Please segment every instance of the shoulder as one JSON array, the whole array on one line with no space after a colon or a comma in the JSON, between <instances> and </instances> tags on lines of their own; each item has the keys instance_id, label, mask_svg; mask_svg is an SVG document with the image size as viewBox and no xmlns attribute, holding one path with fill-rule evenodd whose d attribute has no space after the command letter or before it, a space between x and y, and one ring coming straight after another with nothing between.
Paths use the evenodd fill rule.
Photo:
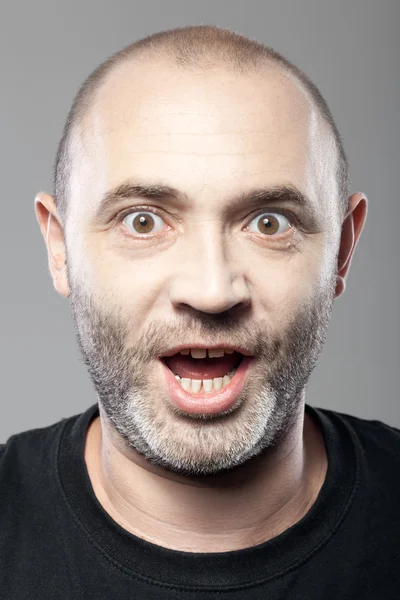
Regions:
<instances>
[{"instance_id":1,"label":"shoulder","mask_svg":"<svg viewBox=\"0 0 400 600\"><path fill-rule=\"evenodd\" d=\"M336 414L350 425L364 445L376 448L383 452L399 458L400 444L400 428L384 422L380 420L370 420L348 414L337 412Z\"/></svg>"},{"instance_id":2,"label":"shoulder","mask_svg":"<svg viewBox=\"0 0 400 600\"><path fill-rule=\"evenodd\" d=\"M350 432L359 457L362 457L367 468L371 475L383 481L387 484L394 485L400 495L400 481L397 475L400 471L400 429L396 426L386 423L381 420L376 420L367 419L341 412L324 409L321 410L332 420L340 421Z\"/></svg>"},{"instance_id":3,"label":"shoulder","mask_svg":"<svg viewBox=\"0 0 400 600\"><path fill-rule=\"evenodd\" d=\"M70 420L76 418L76 416L68 418L63 418L59 421L48 426L32 429L14 434L9 437L6 442L0 445L0 486L4 488L4 484L18 485L22 482L26 483L28 479L43 479L43 472L52 464L55 459L60 437L66 423Z\"/></svg>"}]
</instances>

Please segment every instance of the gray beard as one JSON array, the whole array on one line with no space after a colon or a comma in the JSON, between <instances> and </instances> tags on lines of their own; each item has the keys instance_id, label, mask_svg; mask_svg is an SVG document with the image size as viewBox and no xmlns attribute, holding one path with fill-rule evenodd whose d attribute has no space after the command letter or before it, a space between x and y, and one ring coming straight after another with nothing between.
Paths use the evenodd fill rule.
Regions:
<instances>
[{"instance_id":1,"label":"gray beard","mask_svg":"<svg viewBox=\"0 0 400 600\"><path fill-rule=\"evenodd\" d=\"M70 297L78 344L98 396L101 411L126 445L145 457L150 462L182 475L193 476L210 475L236 467L278 444L279 440L289 432L304 409L304 388L318 360L325 341L332 311L337 274L333 272L329 285L315 296L312 304L301 308L279 337L271 332L267 324L245 322L244 313L231 312L218 314L184 313L175 327L164 322L154 322L134 341L134 347L126 346L133 328L118 308L106 309L106 302L96 301L94 295L68 273L71 293ZM168 347L196 339L209 340L221 339L228 340L233 344L246 347L258 360L259 364L250 385L245 386L239 407L217 415L189 415L171 407L165 412L166 398L162 415L154 399L165 392L151 382L156 357Z\"/></svg>"}]
</instances>

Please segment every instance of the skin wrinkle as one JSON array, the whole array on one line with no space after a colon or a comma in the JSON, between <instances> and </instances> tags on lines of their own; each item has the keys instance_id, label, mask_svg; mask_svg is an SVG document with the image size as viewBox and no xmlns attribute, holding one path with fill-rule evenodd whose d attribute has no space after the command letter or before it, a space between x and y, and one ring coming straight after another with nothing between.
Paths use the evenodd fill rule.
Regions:
<instances>
[{"instance_id":1,"label":"skin wrinkle","mask_svg":"<svg viewBox=\"0 0 400 600\"><path fill-rule=\"evenodd\" d=\"M336 152L303 92L274 70L231 77L222 70L198 75L155 60L151 68L130 63L117 70L101 88L74 139L75 160L71 178L71 200L65 230L65 266L57 274L55 287L70 298L78 344L98 396L100 417L92 422L86 438L85 461L94 492L106 512L126 530L161 546L191 552L221 552L243 548L271 539L298 521L315 501L328 469L325 447L319 427L304 412L305 388L323 347L337 290L337 274L341 232L334 179ZM218 416L184 414L170 404L157 356L172 345L201 339L206 346L220 339L245 346L255 355L251 373L237 406ZM132 234L123 236L121 223L94 224L93 216L104 193L130 178L149 184L159 182L175 187L192 199L166 232L149 240L136 240ZM230 215L227 205L236 192L291 183L312 199L318 211L319 231L296 231L282 243L242 230L248 218ZM134 198L126 206L152 205L152 199ZM59 244L54 228L48 244ZM49 208L54 211L52 200L44 198ZM260 126L267 134L258 136Z\"/></svg>"}]
</instances>

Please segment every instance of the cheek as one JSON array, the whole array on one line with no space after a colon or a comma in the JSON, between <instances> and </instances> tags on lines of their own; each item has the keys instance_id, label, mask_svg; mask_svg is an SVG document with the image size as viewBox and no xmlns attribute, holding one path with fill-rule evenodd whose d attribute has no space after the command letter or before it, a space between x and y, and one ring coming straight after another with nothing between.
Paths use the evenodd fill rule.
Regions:
<instances>
[{"instance_id":1,"label":"cheek","mask_svg":"<svg viewBox=\"0 0 400 600\"><path fill-rule=\"evenodd\" d=\"M90 258L90 249L82 235L74 231L68 230L66 236L66 244L68 268L72 284L75 280L82 286L87 289L92 289L93 282L92 277L93 268Z\"/></svg>"},{"instance_id":2,"label":"cheek","mask_svg":"<svg viewBox=\"0 0 400 600\"><path fill-rule=\"evenodd\" d=\"M273 315L274 322L283 324L288 322L288 317L295 314L305 306L309 305L327 284L331 271L331 267L326 255L321 250L321 240L312 242L307 242L297 251L290 256L283 256L278 259L274 257L264 257L262 261L255 261L253 256L251 279L254 285L253 298L256 308L259 303L262 314Z\"/></svg>"},{"instance_id":3,"label":"cheek","mask_svg":"<svg viewBox=\"0 0 400 600\"><path fill-rule=\"evenodd\" d=\"M304 274L298 264L294 261L284 264L281 262L265 266L262 278L257 272L253 278L256 283L255 294L253 300L256 305L260 302L262 311L266 314L273 315L274 321L287 321L287 317L297 311L298 307L303 304L308 295L308 281L309 273Z\"/></svg>"},{"instance_id":4,"label":"cheek","mask_svg":"<svg viewBox=\"0 0 400 600\"><path fill-rule=\"evenodd\" d=\"M140 319L143 324L149 313L164 312L168 306L168 285L172 278L185 276L176 266L179 262L173 248L163 247L159 255L155 256L156 249L146 247L133 251L120 242L110 242L110 236L96 234L75 236L70 252L75 271L88 289L92 290L109 306L117 306L129 318ZM323 235L317 234L309 237L291 250L271 250L245 242L232 259L232 270L241 275L248 287L256 318L261 318L265 315L272 315L276 323L287 322L289 315L293 315L317 295L320 289L325 288L331 276L333 265L331 245L326 243Z\"/></svg>"},{"instance_id":5,"label":"cheek","mask_svg":"<svg viewBox=\"0 0 400 600\"><path fill-rule=\"evenodd\" d=\"M132 321L139 322L143 325L148 314L165 289L165 263L161 268L160 261L155 262L154 258L143 260L134 259L131 252L127 257L106 245L102 249L101 245L92 246L86 255L86 265L85 270L88 283L90 287L105 306L120 310L122 318Z\"/></svg>"}]
</instances>

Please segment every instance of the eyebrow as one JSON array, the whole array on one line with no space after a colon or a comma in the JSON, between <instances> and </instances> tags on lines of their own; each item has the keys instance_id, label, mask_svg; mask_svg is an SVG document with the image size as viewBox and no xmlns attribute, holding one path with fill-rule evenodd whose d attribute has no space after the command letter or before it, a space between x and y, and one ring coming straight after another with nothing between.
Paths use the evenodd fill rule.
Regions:
<instances>
[{"instance_id":1,"label":"eyebrow","mask_svg":"<svg viewBox=\"0 0 400 600\"><path fill-rule=\"evenodd\" d=\"M315 205L309 197L292 184L285 184L264 188L257 188L234 195L228 206L234 209L241 206L256 204L264 204L269 205L275 203L291 205L301 208L305 217L310 223L315 224L317 220ZM190 202L188 195L171 186L159 184L152 184L148 185L128 180L109 191L104 195L99 204L96 211L95 219L100 219L114 209L116 204L126 199L135 198L156 199L168 201L172 200L179 204L187 206Z\"/></svg>"}]
</instances>

